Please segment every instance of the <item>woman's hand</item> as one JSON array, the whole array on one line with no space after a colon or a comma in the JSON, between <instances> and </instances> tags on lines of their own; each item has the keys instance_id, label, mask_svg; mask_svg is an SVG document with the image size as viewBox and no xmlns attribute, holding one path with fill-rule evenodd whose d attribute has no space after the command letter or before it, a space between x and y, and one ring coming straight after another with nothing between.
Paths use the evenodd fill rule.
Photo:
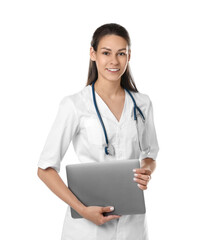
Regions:
<instances>
[{"instance_id":1,"label":"woman's hand","mask_svg":"<svg viewBox=\"0 0 216 240\"><path fill-rule=\"evenodd\" d=\"M91 221L97 225L101 225L113 219L117 219L120 218L120 215L112 215L104 216L103 213L106 212L111 212L115 209L111 207L104 207L92 206L88 206L90 207L85 207L85 208L81 214L86 219Z\"/></svg>"},{"instance_id":2,"label":"woman's hand","mask_svg":"<svg viewBox=\"0 0 216 240\"><path fill-rule=\"evenodd\" d=\"M150 169L146 168L140 168L132 170L134 171L134 181L138 183L138 187L142 190L146 190L147 189L147 185L150 179L151 179L151 175L152 171Z\"/></svg>"}]
</instances>

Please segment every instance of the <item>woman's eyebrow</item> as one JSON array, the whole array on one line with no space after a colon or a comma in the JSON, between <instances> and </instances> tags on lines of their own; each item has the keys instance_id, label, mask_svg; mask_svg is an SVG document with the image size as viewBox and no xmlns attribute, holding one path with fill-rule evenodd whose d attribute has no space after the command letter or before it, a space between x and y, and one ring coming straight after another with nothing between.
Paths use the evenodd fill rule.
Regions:
<instances>
[{"instance_id":1,"label":"woman's eyebrow","mask_svg":"<svg viewBox=\"0 0 216 240\"><path fill-rule=\"evenodd\" d=\"M105 49L109 51L113 51L111 49L104 47L100 49ZM126 50L126 48L121 48L123 49L119 49L118 51Z\"/></svg>"}]
</instances>

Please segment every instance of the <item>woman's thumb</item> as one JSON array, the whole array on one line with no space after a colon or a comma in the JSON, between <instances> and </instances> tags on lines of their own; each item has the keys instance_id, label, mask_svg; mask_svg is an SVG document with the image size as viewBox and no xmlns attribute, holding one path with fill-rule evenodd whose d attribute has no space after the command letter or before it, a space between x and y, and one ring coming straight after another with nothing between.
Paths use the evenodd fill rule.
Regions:
<instances>
[{"instance_id":1,"label":"woman's thumb","mask_svg":"<svg viewBox=\"0 0 216 240\"><path fill-rule=\"evenodd\" d=\"M108 207L104 207L102 208L102 212L110 212L114 210L114 207L112 206Z\"/></svg>"}]
</instances>

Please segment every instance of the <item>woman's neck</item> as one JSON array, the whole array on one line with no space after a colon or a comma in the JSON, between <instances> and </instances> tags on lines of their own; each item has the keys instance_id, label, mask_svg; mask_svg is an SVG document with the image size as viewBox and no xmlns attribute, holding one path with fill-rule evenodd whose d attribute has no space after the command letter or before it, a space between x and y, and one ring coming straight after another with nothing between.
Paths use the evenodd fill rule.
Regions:
<instances>
[{"instance_id":1,"label":"woman's neck","mask_svg":"<svg viewBox=\"0 0 216 240\"><path fill-rule=\"evenodd\" d=\"M121 78L119 81L111 81L101 80L97 79L94 86L96 92L100 95L102 94L104 96L110 98L114 98L118 96L124 95L124 89L121 87L120 82Z\"/></svg>"}]
</instances>

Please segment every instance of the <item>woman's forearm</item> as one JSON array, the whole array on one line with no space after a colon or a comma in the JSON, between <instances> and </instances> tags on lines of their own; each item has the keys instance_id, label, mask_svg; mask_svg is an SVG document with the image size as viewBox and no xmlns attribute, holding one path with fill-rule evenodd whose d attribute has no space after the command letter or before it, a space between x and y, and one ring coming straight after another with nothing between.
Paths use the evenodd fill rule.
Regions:
<instances>
[{"instance_id":1,"label":"woman's forearm","mask_svg":"<svg viewBox=\"0 0 216 240\"><path fill-rule=\"evenodd\" d=\"M61 199L70 206L74 209L79 213L81 213L84 211L85 207L76 197L69 189L65 184L57 172L52 168L48 168L44 170L45 169L38 168L38 177L47 185L50 190L54 193Z\"/></svg>"}]
</instances>

